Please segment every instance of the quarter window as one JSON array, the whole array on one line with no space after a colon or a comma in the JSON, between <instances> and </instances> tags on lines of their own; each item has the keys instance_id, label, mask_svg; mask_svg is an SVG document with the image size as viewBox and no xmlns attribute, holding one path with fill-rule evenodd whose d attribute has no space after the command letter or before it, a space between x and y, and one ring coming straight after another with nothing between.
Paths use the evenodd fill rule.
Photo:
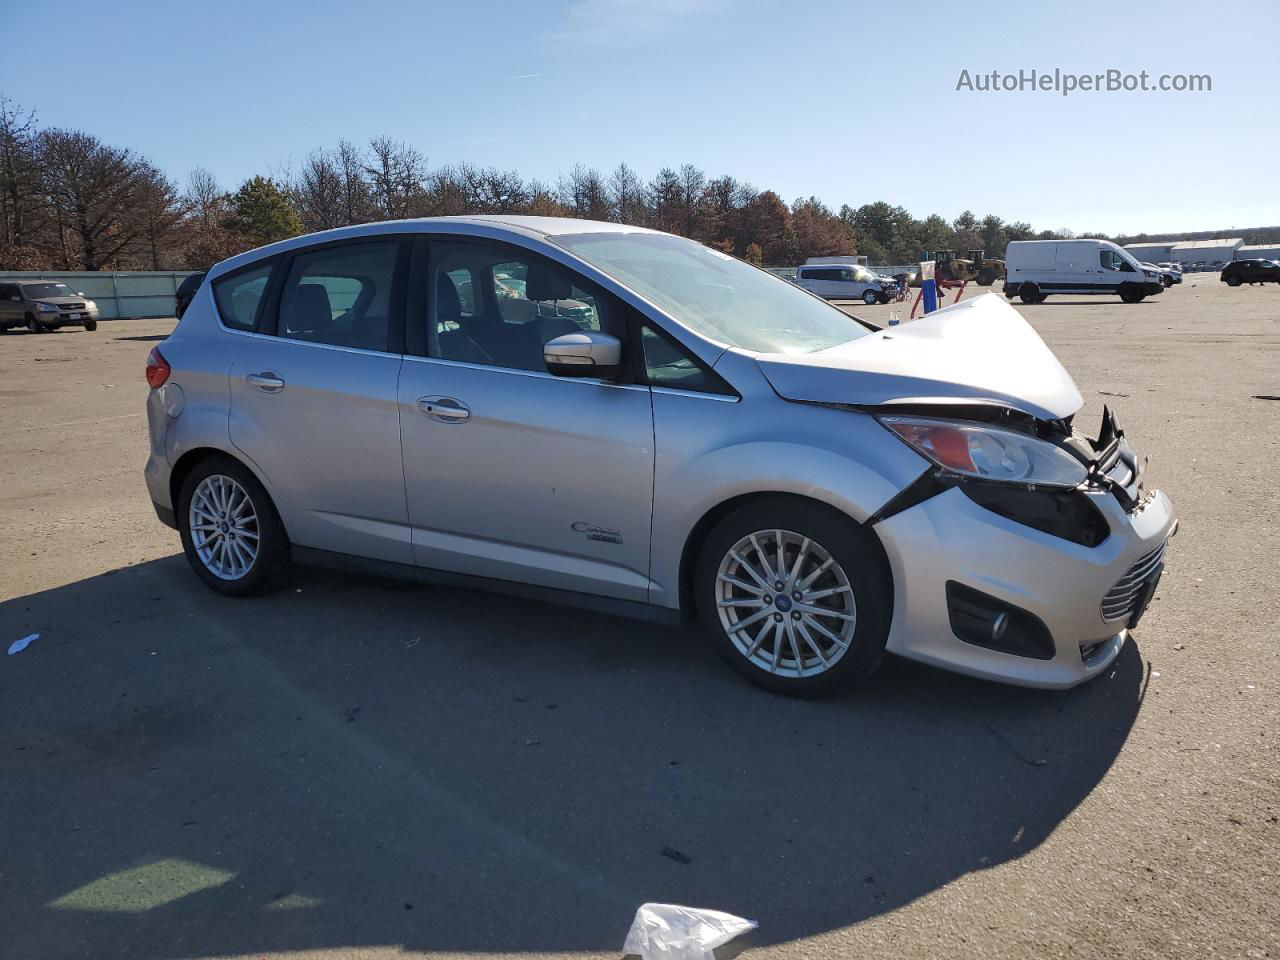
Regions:
<instances>
[{"instance_id":1,"label":"quarter window","mask_svg":"<svg viewBox=\"0 0 1280 960\"><path fill-rule=\"evenodd\" d=\"M269 263L265 265L235 273L215 280L212 285L216 304L222 321L226 326L241 330L251 330L255 327L257 315L273 269L273 264Z\"/></svg>"},{"instance_id":2,"label":"quarter window","mask_svg":"<svg viewBox=\"0 0 1280 960\"><path fill-rule=\"evenodd\" d=\"M433 242L431 258L434 300L429 329L429 354L443 359L544 372L543 345L559 335L585 330L599 331L610 328L609 301L572 271L537 256L502 245L487 243Z\"/></svg>"},{"instance_id":3,"label":"quarter window","mask_svg":"<svg viewBox=\"0 0 1280 960\"><path fill-rule=\"evenodd\" d=\"M399 245L398 241L376 241L321 249L295 255L281 295L277 333L281 337L332 345L379 351L388 350L395 268Z\"/></svg>"},{"instance_id":4,"label":"quarter window","mask_svg":"<svg viewBox=\"0 0 1280 960\"><path fill-rule=\"evenodd\" d=\"M641 343L644 355L646 378L654 386L701 392L720 393L729 392L722 380L685 351L679 344L645 324L641 329Z\"/></svg>"}]
</instances>

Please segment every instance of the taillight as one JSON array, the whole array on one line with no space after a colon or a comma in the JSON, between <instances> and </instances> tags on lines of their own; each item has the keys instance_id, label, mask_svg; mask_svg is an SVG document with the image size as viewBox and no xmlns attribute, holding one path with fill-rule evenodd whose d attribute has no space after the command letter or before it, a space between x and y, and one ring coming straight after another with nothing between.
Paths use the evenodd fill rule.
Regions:
<instances>
[{"instance_id":1,"label":"taillight","mask_svg":"<svg viewBox=\"0 0 1280 960\"><path fill-rule=\"evenodd\" d=\"M151 388L157 388L165 384L172 372L169 364L157 347L152 349L148 357L145 374L147 382Z\"/></svg>"}]
</instances>

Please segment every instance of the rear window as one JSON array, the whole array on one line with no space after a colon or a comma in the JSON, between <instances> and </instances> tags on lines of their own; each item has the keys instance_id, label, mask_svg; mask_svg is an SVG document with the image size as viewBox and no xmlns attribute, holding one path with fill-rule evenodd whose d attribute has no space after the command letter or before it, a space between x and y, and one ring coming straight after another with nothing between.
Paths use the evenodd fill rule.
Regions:
<instances>
[{"instance_id":1,"label":"rear window","mask_svg":"<svg viewBox=\"0 0 1280 960\"><path fill-rule=\"evenodd\" d=\"M218 310L223 323L229 327L242 330L251 330L255 327L257 315L271 275L273 264L269 263L262 266L238 272L213 281L213 291Z\"/></svg>"}]
</instances>

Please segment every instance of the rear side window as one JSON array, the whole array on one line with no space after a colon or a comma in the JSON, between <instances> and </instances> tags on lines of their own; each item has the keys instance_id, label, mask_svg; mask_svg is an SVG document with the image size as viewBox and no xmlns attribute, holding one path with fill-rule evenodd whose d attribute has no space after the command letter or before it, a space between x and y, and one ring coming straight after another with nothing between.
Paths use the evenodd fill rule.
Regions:
<instances>
[{"instance_id":1,"label":"rear side window","mask_svg":"<svg viewBox=\"0 0 1280 960\"><path fill-rule=\"evenodd\" d=\"M213 291L219 314L224 324L229 327L241 330L252 330L255 326L257 314L268 285L273 265L267 264L263 266L222 277L213 282Z\"/></svg>"},{"instance_id":2,"label":"rear side window","mask_svg":"<svg viewBox=\"0 0 1280 960\"><path fill-rule=\"evenodd\" d=\"M388 348L395 271L399 241L375 241L322 249L295 256L281 294L277 335L291 339L385 352Z\"/></svg>"}]
</instances>

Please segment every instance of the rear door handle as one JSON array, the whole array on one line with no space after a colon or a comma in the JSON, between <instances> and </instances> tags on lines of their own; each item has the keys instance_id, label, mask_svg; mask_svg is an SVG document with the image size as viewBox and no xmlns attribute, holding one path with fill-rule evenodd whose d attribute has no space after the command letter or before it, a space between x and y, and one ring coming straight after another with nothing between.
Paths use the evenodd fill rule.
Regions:
<instances>
[{"instance_id":1,"label":"rear door handle","mask_svg":"<svg viewBox=\"0 0 1280 960\"><path fill-rule=\"evenodd\" d=\"M466 421L472 415L468 407L454 398L442 396L421 397L417 402L418 409L429 417L440 422L455 423Z\"/></svg>"},{"instance_id":2,"label":"rear door handle","mask_svg":"<svg viewBox=\"0 0 1280 960\"><path fill-rule=\"evenodd\" d=\"M256 374L246 374L245 379L248 384L263 392L273 393L281 391L285 386L285 381L273 372L268 371Z\"/></svg>"}]
</instances>

